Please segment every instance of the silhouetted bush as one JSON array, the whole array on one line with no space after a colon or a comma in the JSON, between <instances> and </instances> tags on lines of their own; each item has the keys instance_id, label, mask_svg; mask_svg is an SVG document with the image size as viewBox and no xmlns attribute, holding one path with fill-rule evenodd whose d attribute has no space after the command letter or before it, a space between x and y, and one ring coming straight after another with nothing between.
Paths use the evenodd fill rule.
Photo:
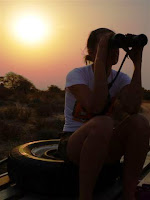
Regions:
<instances>
[{"instance_id":1,"label":"silhouetted bush","mask_svg":"<svg viewBox=\"0 0 150 200\"><path fill-rule=\"evenodd\" d=\"M26 106L19 104L15 104L17 105L12 105L8 106L0 107L0 119L7 120L15 120L13 119L19 120L25 122L27 122L31 116L32 112L32 110Z\"/></svg>"},{"instance_id":2,"label":"silhouetted bush","mask_svg":"<svg viewBox=\"0 0 150 200\"><path fill-rule=\"evenodd\" d=\"M57 129L58 131L62 131L64 123L64 119L65 121L64 117L63 117L60 115L56 116L58 115L55 116L46 118L41 118L37 119L37 121L36 126L38 130L43 129L43 128L46 129Z\"/></svg>"},{"instance_id":3,"label":"silhouetted bush","mask_svg":"<svg viewBox=\"0 0 150 200\"><path fill-rule=\"evenodd\" d=\"M44 117L48 117L53 115L54 110L51 104L42 104L40 105L36 108L36 109L38 116Z\"/></svg>"},{"instance_id":4,"label":"silhouetted bush","mask_svg":"<svg viewBox=\"0 0 150 200\"><path fill-rule=\"evenodd\" d=\"M0 127L1 137L0 135L1 140L6 141L10 140L15 141L13 140L18 140L20 139L20 135L22 131L22 127L18 124L9 124L2 120L0 120Z\"/></svg>"},{"instance_id":5,"label":"silhouetted bush","mask_svg":"<svg viewBox=\"0 0 150 200\"><path fill-rule=\"evenodd\" d=\"M7 120L16 119L18 115L18 110L15 105L11 106L8 106L0 107L0 119Z\"/></svg>"},{"instance_id":6,"label":"silhouetted bush","mask_svg":"<svg viewBox=\"0 0 150 200\"><path fill-rule=\"evenodd\" d=\"M18 104L16 104L16 105L18 112L17 119L24 122L27 122L30 118L32 114L32 110L28 107L24 105Z\"/></svg>"},{"instance_id":7,"label":"silhouetted bush","mask_svg":"<svg viewBox=\"0 0 150 200\"><path fill-rule=\"evenodd\" d=\"M147 90L143 88L143 99L146 100L150 100L150 90Z\"/></svg>"},{"instance_id":8,"label":"silhouetted bush","mask_svg":"<svg viewBox=\"0 0 150 200\"><path fill-rule=\"evenodd\" d=\"M48 87L48 91L50 91L52 93L57 93L57 94L62 92L62 91L59 87L55 85L52 85Z\"/></svg>"},{"instance_id":9,"label":"silhouetted bush","mask_svg":"<svg viewBox=\"0 0 150 200\"><path fill-rule=\"evenodd\" d=\"M54 139L59 138L59 131L56 129L48 129L44 128L42 129L37 131L36 133L36 137L38 140L49 139Z\"/></svg>"},{"instance_id":10,"label":"silhouetted bush","mask_svg":"<svg viewBox=\"0 0 150 200\"><path fill-rule=\"evenodd\" d=\"M13 93L13 91L9 89L4 87L0 87L0 99L7 100Z\"/></svg>"}]
</instances>

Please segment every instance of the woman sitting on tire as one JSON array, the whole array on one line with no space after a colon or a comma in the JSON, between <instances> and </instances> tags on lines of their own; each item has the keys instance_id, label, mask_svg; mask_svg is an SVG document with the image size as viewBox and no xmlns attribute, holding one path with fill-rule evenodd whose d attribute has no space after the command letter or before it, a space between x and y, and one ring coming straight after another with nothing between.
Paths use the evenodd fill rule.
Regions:
<instances>
[{"instance_id":1,"label":"woman sitting on tire","mask_svg":"<svg viewBox=\"0 0 150 200\"><path fill-rule=\"evenodd\" d=\"M93 64L82 67L73 69L67 76L66 81L65 118L65 123L59 146L59 150L63 158L72 162L79 166L80 193L79 200L92 200L92 195L96 180L104 164L114 163L119 160L124 155L123 188L123 200L135 200L135 192L139 176L141 171L148 151L149 143L150 130L148 121L142 116L138 114L142 99L141 74L142 54L143 48L133 48L129 52L129 56L134 65L134 72L131 80L125 73L120 73L118 77L110 89L109 90L108 85L113 79L117 72L111 68L118 62L119 52L118 48L113 49L109 47L109 40L115 33L111 30L104 28L99 28L99 29L92 31L88 39L87 44L88 55L86 57L86 61L89 60ZM113 106L109 104L109 100L111 97L111 101L119 94L120 108L126 113L119 117L114 118L114 114L110 111Z\"/></svg>"}]
</instances>

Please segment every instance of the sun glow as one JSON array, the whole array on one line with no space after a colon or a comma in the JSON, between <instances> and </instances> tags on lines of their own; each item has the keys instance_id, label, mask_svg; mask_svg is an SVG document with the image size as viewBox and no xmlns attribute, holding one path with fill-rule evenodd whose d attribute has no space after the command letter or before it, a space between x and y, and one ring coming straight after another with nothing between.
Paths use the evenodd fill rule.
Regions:
<instances>
[{"instance_id":1,"label":"sun glow","mask_svg":"<svg viewBox=\"0 0 150 200\"><path fill-rule=\"evenodd\" d=\"M13 24L13 30L15 37L16 37L23 42L29 44L38 43L43 41L50 33L50 28L52 27L48 26L51 24L47 24L45 20L41 17L37 15L32 15L26 14L17 18Z\"/></svg>"}]
</instances>

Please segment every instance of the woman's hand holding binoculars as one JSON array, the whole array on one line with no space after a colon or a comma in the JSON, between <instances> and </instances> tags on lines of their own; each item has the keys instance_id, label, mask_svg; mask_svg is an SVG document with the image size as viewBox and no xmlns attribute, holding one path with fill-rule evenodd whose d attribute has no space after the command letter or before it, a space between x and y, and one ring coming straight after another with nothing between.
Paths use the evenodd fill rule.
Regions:
<instances>
[{"instance_id":1,"label":"woman's hand holding binoculars","mask_svg":"<svg viewBox=\"0 0 150 200\"><path fill-rule=\"evenodd\" d=\"M130 58L133 62L135 67L141 67L142 59L142 55L144 46L147 44L148 40L147 36L143 34L137 35L129 34L129 33L125 35L118 33L120 34L109 33L107 33L103 35L100 35L100 38L96 49L95 56L95 61L101 60L101 63L105 63L106 66L110 66L111 64L111 58L114 55L110 56L112 51L116 51L114 50L121 48L125 50L128 54Z\"/></svg>"},{"instance_id":2,"label":"woman's hand holding binoculars","mask_svg":"<svg viewBox=\"0 0 150 200\"><path fill-rule=\"evenodd\" d=\"M136 68L137 67L141 67L142 59L142 55L144 46L148 43L148 39L146 35L142 34L138 35L129 34L129 33L125 35L118 33L120 34L115 34L110 40L110 48L112 48L112 49L116 47L124 49L128 54L130 58L133 62Z\"/></svg>"},{"instance_id":3,"label":"woman's hand holding binoculars","mask_svg":"<svg viewBox=\"0 0 150 200\"><path fill-rule=\"evenodd\" d=\"M130 49L126 50L128 49L124 49L127 53L128 51L128 54L133 63L135 67L141 67L142 60L143 48L145 47L132 47L132 49L128 50Z\"/></svg>"}]
</instances>

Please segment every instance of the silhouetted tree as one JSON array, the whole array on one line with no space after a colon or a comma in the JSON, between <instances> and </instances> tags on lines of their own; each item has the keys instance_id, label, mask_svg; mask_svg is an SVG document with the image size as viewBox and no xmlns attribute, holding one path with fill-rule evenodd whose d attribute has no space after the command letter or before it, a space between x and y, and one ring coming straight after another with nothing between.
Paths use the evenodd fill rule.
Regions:
<instances>
[{"instance_id":1,"label":"silhouetted tree","mask_svg":"<svg viewBox=\"0 0 150 200\"><path fill-rule=\"evenodd\" d=\"M36 90L35 86L27 79L22 76L17 74L13 72L10 72L6 74L3 81L4 85L4 87L17 91L21 91L25 93L27 93L27 92Z\"/></svg>"}]
</instances>

